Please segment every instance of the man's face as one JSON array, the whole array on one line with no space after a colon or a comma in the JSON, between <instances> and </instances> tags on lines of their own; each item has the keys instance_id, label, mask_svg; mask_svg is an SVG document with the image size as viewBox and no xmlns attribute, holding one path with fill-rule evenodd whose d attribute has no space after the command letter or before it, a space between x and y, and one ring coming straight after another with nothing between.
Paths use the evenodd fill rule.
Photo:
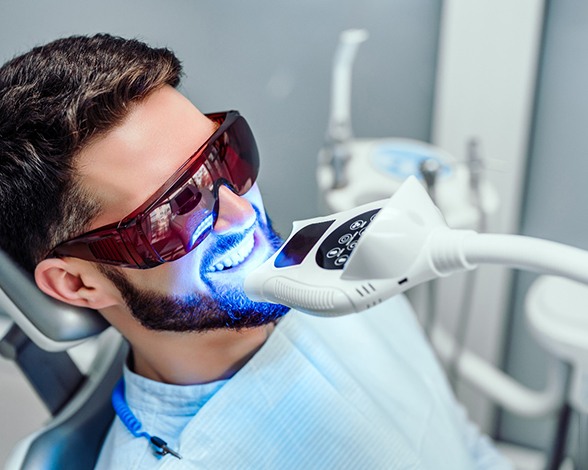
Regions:
<instances>
[{"instance_id":1,"label":"man's face","mask_svg":"<svg viewBox=\"0 0 588 470\"><path fill-rule=\"evenodd\" d=\"M276 319L287 311L286 307L251 302L242 292L242 284L246 275L270 256L280 244L280 240L273 232L266 217L259 189L255 186L241 198L224 186L219 190L219 211L213 232L192 252L178 260L145 270L126 269L102 266L101 270L118 287L134 316L146 327L158 330L185 331L200 331L225 327L238 328L260 325ZM82 185L102 203L104 211L92 222L91 229L119 221L143 203L202 145L215 129L214 124L172 87L165 87L153 93L133 108L123 123L84 149L77 163L82 177Z\"/></svg>"}]
</instances>

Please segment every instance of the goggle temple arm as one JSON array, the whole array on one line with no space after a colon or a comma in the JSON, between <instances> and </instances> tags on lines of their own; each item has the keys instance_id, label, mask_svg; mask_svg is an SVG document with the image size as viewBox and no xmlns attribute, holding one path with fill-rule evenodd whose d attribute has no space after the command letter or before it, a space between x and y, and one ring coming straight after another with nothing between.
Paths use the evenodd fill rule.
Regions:
<instances>
[{"instance_id":1,"label":"goggle temple arm","mask_svg":"<svg viewBox=\"0 0 588 470\"><path fill-rule=\"evenodd\" d=\"M128 250L134 245L124 238L128 238L127 229L118 229L113 227L111 230L101 231L100 235L94 234L87 237L77 238L57 246L50 256L61 257L74 257L94 262L120 266L136 267L143 268L149 265L143 261L141 256L134 250Z\"/></svg>"}]
</instances>

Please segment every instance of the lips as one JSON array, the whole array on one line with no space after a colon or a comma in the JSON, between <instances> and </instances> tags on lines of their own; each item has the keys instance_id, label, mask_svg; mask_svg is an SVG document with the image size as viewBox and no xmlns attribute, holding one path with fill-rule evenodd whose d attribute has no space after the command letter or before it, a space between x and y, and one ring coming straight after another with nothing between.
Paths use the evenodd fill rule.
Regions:
<instances>
[{"instance_id":1,"label":"lips","mask_svg":"<svg viewBox=\"0 0 588 470\"><path fill-rule=\"evenodd\" d=\"M209 270L209 272L217 272L236 267L237 266L244 262L253 250L255 242L253 232L251 232L235 247L228 252L220 259L213 264Z\"/></svg>"}]
</instances>

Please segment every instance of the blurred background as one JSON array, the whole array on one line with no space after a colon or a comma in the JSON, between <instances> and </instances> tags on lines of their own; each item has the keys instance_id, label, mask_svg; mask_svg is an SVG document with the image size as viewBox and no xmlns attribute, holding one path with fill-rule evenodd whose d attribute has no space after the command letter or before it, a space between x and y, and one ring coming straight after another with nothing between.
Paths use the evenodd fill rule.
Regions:
<instances>
[{"instance_id":1,"label":"blurred background","mask_svg":"<svg viewBox=\"0 0 588 470\"><path fill-rule=\"evenodd\" d=\"M522 233L588 248L588 218L582 212L588 205L588 143L585 129L588 124L588 4L582 1L504 0L302 0L291 2L226 0L221 2L135 0L90 2L85 0L0 0L0 61L5 61L32 47L63 36L103 32L142 39L152 45L172 48L184 63L185 77L181 90L204 112L237 109L247 118L256 135L262 158L260 184L268 211L279 231L287 236L292 220L313 217L325 211L316 177L318 152L324 146L329 116L333 58L342 30L361 27L369 32L369 40L362 44L353 67L352 120L354 135L364 138L397 137L432 143L464 162L472 138L488 163L485 175L500 197L499 209L488 217L489 232ZM539 389L545 386L545 351L529 333L523 313L524 298L534 275L513 273L501 268L482 268L477 282L465 345L530 388ZM465 383L458 383L457 392L473 420L496 440L541 455L553 439L555 417L525 418L506 412ZM16 441L39 426L49 416L13 365L0 357L0 462ZM462 288L459 278L437 292L439 319L450 331L458 327L452 302L454 290Z\"/></svg>"}]
</instances>

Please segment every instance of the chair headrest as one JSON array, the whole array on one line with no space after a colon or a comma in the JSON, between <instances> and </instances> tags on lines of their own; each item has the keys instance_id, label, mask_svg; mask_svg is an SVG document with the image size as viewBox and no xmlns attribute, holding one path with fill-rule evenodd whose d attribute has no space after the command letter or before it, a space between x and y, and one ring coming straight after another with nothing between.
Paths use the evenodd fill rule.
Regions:
<instances>
[{"instance_id":1,"label":"chair headrest","mask_svg":"<svg viewBox=\"0 0 588 470\"><path fill-rule=\"evenodd\" d=\"M39 290L31 276L22 269L4 252L0 249L0 309L7 313L32 341L42 348L49 351L60 351L68 349L86 339L97 335L109 326L102 316L94 310L75 307L58 301L46 295Z\"/></svg>"}]
</instances>

